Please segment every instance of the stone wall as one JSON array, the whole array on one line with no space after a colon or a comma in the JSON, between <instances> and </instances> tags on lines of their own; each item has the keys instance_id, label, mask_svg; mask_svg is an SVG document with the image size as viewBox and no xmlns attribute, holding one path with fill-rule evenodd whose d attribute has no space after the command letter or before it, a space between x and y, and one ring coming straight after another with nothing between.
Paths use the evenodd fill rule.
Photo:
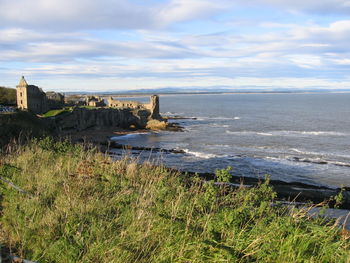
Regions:
<instances>
[{"instance_id":1,"label":"stone wall","mask_svg":"<svg viewBox=\"0 0 350 263\"><path fill-rule=\"evenodd\" d=\"M22 85L18 85L17 88L17 105L19 109L25 109L29 110L34 113L42 113L48 111L49 107L48 106L48 101L46 96L44 92L37 87L33 85L28 85L24 86Z\"/></svg>"},{"instance_id":2,"label":"stone wall","mask_svg":"<svg viewBox=\"0 0 350 263\"><path fill-rule=\"evenodd\" d=\"M150 112L149 119L160 119L161 117L159 111L159 97L156 95L152 95L150 98L150 102L145 104L141 103L137 101L115 100L111 97L108 98L108 107L112 108L123 109L135 109L140 110L142 109L147 110Z\"/></svg>"},{"instance_id":3,"label":"stone wall","mask_svg":"<svg viewBox=\"0 0 350 263\"><path fill-rule=\"evenodd\" d=\"M106 106L105 102L104 101L101 97L97 96L86 96L85 100L85 104L86 106L97 107L102 107Z\"/></svg>"},{"instance_id":4,"label":"stone wall","mask_svg":"<svg viewBox=\"0 0 350 263\"><path fill-rule=\"evenodd\" d=\"M62 108L65 104L64 97L62 94L51 91L50 92L46 92L46 96L48 101L48 105L49 109L58 109Z\"/></svg>"},{"instance_id":5,"label":"stone wall","mask_svg":"<svg viewBox=\"0 0 350 263\"><path fill-rule=\"evenodd\" d=\"M136 101L124 100L115 100L111 97L109 97L108 100L108 107L113 108L117 108L124 109L122 108L136 109L140 109L144 108L144 105L141 103Z\"/></svg>"}]
</instances>

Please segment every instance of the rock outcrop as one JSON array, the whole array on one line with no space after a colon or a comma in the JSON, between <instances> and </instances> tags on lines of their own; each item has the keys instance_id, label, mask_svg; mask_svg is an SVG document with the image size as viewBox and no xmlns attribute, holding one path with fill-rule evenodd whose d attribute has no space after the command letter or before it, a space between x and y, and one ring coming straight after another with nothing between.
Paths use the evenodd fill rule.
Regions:
<instances>
[{"instance_id":1,"label":"rock outcrop","mask_svg":"<svg viewBox=\"0 0 350 263\"><path fill-rule=\"evenodd\" d=\"M137 128L145 128L149 119L150 112L146 110L117 109L107 108L98 108L94 109L80 108L76 107L78 108L74 108L72 112L59 115L53 119L54 124L59 132L70 131L80 131L85 130L90 128L97 129L102 129L105 127L113 127L128 128L132 127Z\"/></svg>"},{"instance_id":2,"label":"rock outcrop","mask_svg":"<svg viewBox=\"0 0 350 263\"><path fill-rule=\"evenodd\" d=\"M147 122L146 128L152 130L166 130L168 126L167 122L155 119L152 119Z\"/></svg>"}]
</instances>

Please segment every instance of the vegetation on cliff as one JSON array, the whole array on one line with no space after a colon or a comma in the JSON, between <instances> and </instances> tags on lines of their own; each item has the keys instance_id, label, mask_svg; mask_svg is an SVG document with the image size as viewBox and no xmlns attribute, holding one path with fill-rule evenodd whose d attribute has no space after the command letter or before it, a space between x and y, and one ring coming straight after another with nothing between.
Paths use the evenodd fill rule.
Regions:
<instances>
[{"instance_id":1,"label":"vegetation on cliff","mask_svg":"<svg viewBox=\"0 0 350 263\"><path fill-rule=\"evenodd\" d=\"M161 166L154 166L148 163L140 165L128 157L114 162L110 157L92 150L85 151L81 146L73 146L66 142L55 142L48 138L40 141L34 141L26 146L20 146L12 152L0 159L0 176L20 188L23 192L16 190L7 183L0 182L1 196L0 244L12 249L15 254L28 259L40 262L347 262L350 256L350 243L331 222L325 222L322 218L310 219L305 211L296 209L292 211L285 207L271 205L276 195L266 183L250 189L242 188L231 192L223 185L214 184L228 179L228 170L217 171L215 181L205 182L196 177L192 178L168 170Z\"/></svg>"},{"instance_id":2,"label":"vegetation on cliff","mask_svg":"<svg viewBox=\"0 0 350 263\"><path fill-rule=\"evenodd\" d=\"M20 141L24 142L33 137L41 137L50 133L48 129L46 124L39 118L35 115L29 112L23 111L19 111L19 112L7 114L0 114L0 154L2 149L6 145L12 140Z\"/></svg>"},{"instance_id":3,"label":"vegetation on cliff","mask_svg":"<svg viewBox=\"0 0 350 263\"><path fill-rule=\"evenodd\" d=\"M16 90L11 88L0 87L0 104L9 105L15 105L16 103Z\"/></svg>"},{"instance_id":4,"label":"vegetation on cliff","mask_svg":"<svg viewBox=\"0 0 350 263\"><path fill-rule=\"evenodd\" d=\"M42 113L42 117L46 118L51 117L55 117L64 113L69 113L73 111L73 107L63 107L65 108L51 110L43 114Z\"/></svg>"}]
</instances>

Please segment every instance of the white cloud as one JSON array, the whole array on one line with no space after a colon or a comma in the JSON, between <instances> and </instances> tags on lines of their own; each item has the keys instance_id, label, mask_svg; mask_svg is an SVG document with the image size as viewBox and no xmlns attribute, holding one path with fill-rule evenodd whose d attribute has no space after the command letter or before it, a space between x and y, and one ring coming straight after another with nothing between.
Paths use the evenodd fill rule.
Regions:
<instances>
[{"instance_id":1,"label":"white cloud","mask_svg":"<svg viewBox=\"0 0 350 263\"><path fill-rule=\"evenodd\" d=\"M229 24L226 17L211 22L212 30L203 30L199 27L202 20L223 13L233 5L230 0L167 0L163 1L149 0L152 4L133 0L59 0L19 0L15 1L0 0L0 76L22 74L62 79L94 79L94 83L107 83L106 79L118 81L130 88L138 88L136 83L143 83L146 87L181 86L185 82L197 86L268 85L277 86L287 82L296 87L331 84L333 79L346 79L350 58L350 20L335 20L327 25L313 21L293 24L277 21L246 19L252 23ZM247 3L258 6L273 6L281 9L305 12L320 12L329 8L329 12L347 12L349 1L326 0L322 3L308 0L298 1L251 0ZM185 32L178 31L183 25L170 27L184 21L197 21L193 28L186 28ZM129 37L122 35L121 30L128 33ZM111 29L102 33L99 29ZM316 81L318 77L326 80Z\"/></svg>"},{"instance_id":2,"label":"white cloud","mask_svg":"<svg viewBox=\"0 0 350 263\"><path fill-rule=\"evenodd\" d=\"M66 30L75 29L112 28L124 28L147 27L152 23L149 8L132 4L126 0L102 0L98 1L90 0L77 0L73 1L67 0L38 0L34 1L26 0L19 0L15 1L9 0L2 0L0 11L0 23L4 26L14 26L23 27Z\"/></svg>"},{"instance_id":3,"label":"white cloud","mask_svg":"<svg viewBox=\"0 0 350 263\"><path fill-rule=\"evenodd\" d=\"M245 0L243 3L254 5L260 4L264 5L268 5L273 7L280 8L293 12L302 12L322 14L346 14L344 15L350 14L350 0L323 0L319 1L313 0L258 0Z\"/></svg>"},{"instance_id":4,"label":"white cloud","mask_svg":"<svg viewBox=\"0 0 350 263\"><path fill-rule=\"evenodd\" d=\"M312 55L289 55L285 56L285 57L296 65L303 68L312 68L319 67L323 65L321 57Z\"/></svg>"},{"instance_id":5,"label":"white cloud","mask_svg":"<svg viewBox=\"0 0 350 263\"><path fill-rule=\"evenodd\" d=\"M167 2L159 3L153 2L152 5L138 4L130 0L67 0L4 0L0 0L0 25L10 27L33 28L39 28L49 30L106 29L140 29L163 28L173 23L205 17L215 13L224 8L224 4L228 0L219 0L220 4L212 2L208 0L168 0Z\"/></svg>"},{"instance_id":6,"label":"white cloud","mask_svg":"<svg viewBox=\"0 0 350 263\"><path fill-rule=\"evenodd\" d=\"M160 23L161 22L168 24L181 21L191 20L194 18L202 18L207 16L211 14L216 11L225 9L225 7L229 5L224 2L219 0L220 4L216 1L217 2L206 0L172 0L169 4L161 8L160 9L158 15Z\"/></svg>"}]
</instances>

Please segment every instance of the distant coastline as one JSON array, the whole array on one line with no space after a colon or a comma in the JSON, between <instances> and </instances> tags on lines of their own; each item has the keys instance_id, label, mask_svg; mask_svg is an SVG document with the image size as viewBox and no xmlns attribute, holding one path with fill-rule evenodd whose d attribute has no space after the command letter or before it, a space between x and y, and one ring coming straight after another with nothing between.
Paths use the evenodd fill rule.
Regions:
<instances>
[{"instance_id":1,"label":"distant coastline","mask_svg":"<svg viewBox=\"0 0 350 263\"><path fill-rule=\"evenodd\" d=\"M78 95L97 94L101 96L106 96L129 97L133 97L148 96L156 93L159 95L165 96L170 95L170 96L183 95L211 95L234 94L329 94L350 93L350 89L348 90L311 90L289 91L291 90L285 91L197 91L193 91L185 92L183 91L163 92L155 90L149 91L135 91L107 92L85 92L81 91L73 92L63 92L67 95Z\"/></svg>"}]
</instances>

